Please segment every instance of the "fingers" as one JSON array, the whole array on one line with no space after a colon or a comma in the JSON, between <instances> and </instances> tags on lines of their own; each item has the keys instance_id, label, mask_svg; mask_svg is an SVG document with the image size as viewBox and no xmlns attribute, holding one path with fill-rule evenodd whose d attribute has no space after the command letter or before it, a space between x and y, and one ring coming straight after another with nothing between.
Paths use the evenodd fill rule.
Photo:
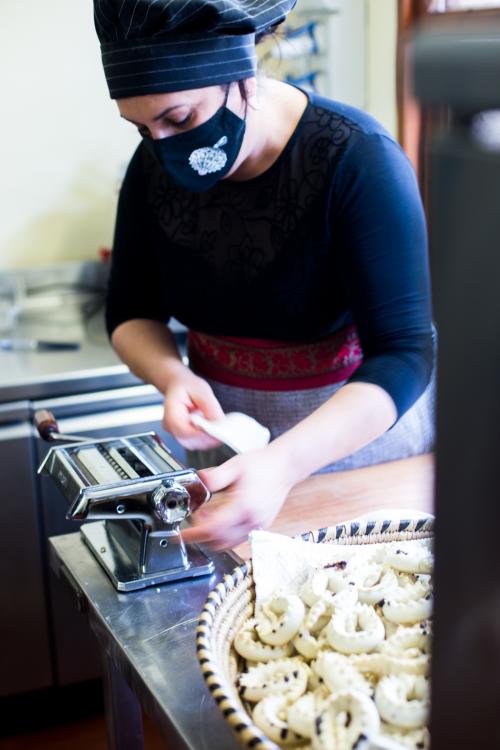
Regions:
<instances>
[{"instance_id":1,"label":"fingers","mask_svg":"<svg viewBox=\"0 0 500 750\"><path fill-rule=\"evenodd\" d=\"M190 393L192 401L198 409L202 412L206 419L211 420L218 420L224 418L224 412L222 408L209 385L203 380L199 379L198 387Z\"/></svg>"},{"instance_id":2,"label":"fingers","mask_svg":"<svg viewBox=\"0 0 500 750\"><path fill-rule=\"evenodd\" d=\"M210 533L194 527L182 532L183 541L187 544L205 544L214 550L229 550L247 541L249 533L253 529L248 529L245 527L236 527L227 530Z\"/></svg>"},{"instance_id":3,"label":"fingers","mask_svg":"<svg viewBox=\"0 0 500 750\"><path fill-rule=\"evenodd\" d=\"M193 424L190 417L193 411L200 410L207 419L219 419L225 415L208 382L190 373L181 381L172 383L169 387L165 398L163 427L169 432L185 447L189 449L208 449L221 445L220 441L208 435L202 430Z\"/></svg>"},{"instance_id":4,"label":"fingers","mask_svg":"<svg viewBox=\"0 0 500 750\"><path fill-rule=\"evenodd\" d=\"M213 513L204 521L199 522L187 529L182 531L182 538L186 544L199 543L203 543L207 544L214 549L229 549L247 540L249 534L256 526L255 522L248 517L240 518L232 518L230 523L228 518L219 514Z\"/></svg>"},{"instance_id":5,"label":"fingers","mask_svg":"<svg viewBox=\"0 0 500 750\"><path fill-rule=\"evenodd\" d=\"M186 544L197 543L214 543L220 536L221 529L217 534L217 529L209 523L205 524L202 524L182 530L182 539Z\"/></svg>"},{"instance_id":6,"label":"fingers","mask_svg":"<svg viewBox=\"0 0 500 750\"><path fill-rule=\"evenodd\" d=\"M192 519L192 527L182 531L183 540L187 543L206 543L214 549L228 549L246 540L251 531L265 522L262 517L263 513L253 506L245 507L241 502L242 492L231 490L226 493L221 493L195 514ZM207 470L198 473L203 474L203 480L216 470Z\"/></svg>"},{"instance_id":7,"label":"fingers","mask_svg":"<svg viewBox=\"0 0 500 750\"><path fill-rule=\"evenodd\" d=\"M240 472L238 466L238 460L230 459L217 467L198 471L200 477L212 493L218 492L228 487L239 479Z\"/></svg>"},{"instance_id":8,"label":"fingers","mask_svg":"<svg viewBox=\"0 0 500 750\"><path fill-rule=\"evenodd\" d=\"M191 437L183 438L176 435L175 436L180 445L187 450L195 451L198 450L204 451L216 448L220 446L221 442L214 438L204 433L200 433Z\"/></svg>"}]
</instances>

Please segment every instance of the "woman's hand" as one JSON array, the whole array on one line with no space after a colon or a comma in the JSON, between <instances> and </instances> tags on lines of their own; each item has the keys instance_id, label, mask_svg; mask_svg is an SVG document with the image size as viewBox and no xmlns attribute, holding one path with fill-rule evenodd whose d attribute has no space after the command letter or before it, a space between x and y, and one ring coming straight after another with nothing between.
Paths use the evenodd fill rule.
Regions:
<instances>
[{"instance_id":1,"label":"woman's hand","mask_svg":"<svg viewBox=\"0 0 500 750\"><path fill-rule=\"evenodd\" d=\"M224 417L224 413L209 384L204 380L196 375L184 365L180 363L169 376L164 405L163 427L174 436L183 447L190 450L206 450L217 446L221 443L191 423L191 414L199 411L207 420L216 420Z\"/></svg>"},{"instance_id":2,"label":"woman's hand","mask_svg":"<svg viewBox=\"0 0 500 750\"><path fill-rule=\"evenodd\" d=\"M198 411L209 420L219 420L225 415L211 388L206 381L194 374L182 361L174 335L162 322L146 319L132 319L121 324L113 331L112 340L113 346L120 357L139 378L154 385L160 393L165 393L163 425L186 449L210 449L220 444L217 440L207 435L199 428L191 424L190 418L191 412Z\"/></svg>"},{"instance_id":3,"label":"woman's hand","mask_svg":"<svg viewBox=\"0 0 500 750\"><path fill-rule=\"evenodd\" d=\"M220 466L199 472L200 477L212 493L218 493L211 501L193 516L193 526L182 533L185 543L206 542L216 549L225 549L233 547L246 540L250 531L260 527L264 528L270 525L283 505L293 484L285 465L281 465L279 457L271 446L235 456Z\"/></svg>"}]
</instances>

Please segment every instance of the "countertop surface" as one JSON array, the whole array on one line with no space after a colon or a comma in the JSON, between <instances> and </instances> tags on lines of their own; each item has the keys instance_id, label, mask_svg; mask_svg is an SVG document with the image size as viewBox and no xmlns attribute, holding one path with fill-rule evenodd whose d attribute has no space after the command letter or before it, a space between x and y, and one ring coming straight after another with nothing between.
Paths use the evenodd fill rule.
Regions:
<instances>
[{"instance_id":1,"label":"countertop surface","mask_svg":"<svg viewBox=\"0 0 500 750\"><path fill-rule=\"evenodd\" d=\"M79 348L74 350L52 351L0 351L0 402L7 402L29 399L39 399L56 396L135 384L139 382L120 361L110 345L105 331L103 312L100 308L89 320L69 322L63 326L56 323L37 324L33 322L18 325L8 333L8 337L22 340L31 339L78 342ZM0 338L7 338L7 334L0 334Z\"/></svg>"},{"instance_id":2,"label":"countertop surface","mask_svg":"<svg viewBox=\"0 0 500 750\"><path fill-rule=\"evenodd\" d=\"M90 624L98 636L101 646L133 689L148 713L155 721L172 748L235 750L239 747L204 684L195 654L195 631L198 617L206 597L224 571L232 569L235 563L228 555L215 554L216 574L191 582L179 582L128 594L116 592L104 572L83 543L78 533L51 538L54 566L64 566L86 600ZM387 509L393 518L401 517L406 509L433 512L433 457L426 455L366 468L311 477L293 490L271 529L282 533L295 534ZM244 558L248 556L248 546L243 545L235 551Z\"/></svg>"},{"instance_id":3,"label":"countertop surface","mask_svg":"<svg viewBox=\"0 0 500 750\"><path fill-rule=\"evenodd\" d=\"M27 341L70 342L77 345L76 349L41 351L4 351L0 345L0 404L55 397L135 385L140 382L117 357L110 344L104 323L104 301L109 269L105 264L91 261L71 263L0 273L0 339ZM169 324L181 343L185 328L173 319Z\"/></svg>"},{"instance_id":4,"label":"countertop surface","mask_svg":"<svg viewBox=\"0 0 500 750\"><path fill-rule=\"evenodd\" d=\"M0 339L21 341L34 340L53 342L71 342L79 347L71 350L29 351L6 351L0 348L0 402L4 403L26 399L36 399L135 384L136 380L119 360L109 343L104 322L104 301L109 269L105 264L89 261L30 268L0 274Z\"/></svg>"}]
</instances>

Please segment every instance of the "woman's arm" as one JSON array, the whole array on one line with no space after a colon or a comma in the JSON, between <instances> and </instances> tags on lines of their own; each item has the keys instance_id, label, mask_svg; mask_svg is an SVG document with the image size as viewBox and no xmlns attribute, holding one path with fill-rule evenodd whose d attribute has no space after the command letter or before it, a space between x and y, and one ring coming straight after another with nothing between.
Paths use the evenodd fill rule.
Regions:
<instances>
[{"instance_id":1,"label":"woman's arm","mask_svg":"<svg viewBox=\"0 0 500 750\"><path fill-rule=\"evenodd\" d=\"M279 464L286 463L292 486L326 465L352 454L385 433L395 423L397 416L396 407L390 396L379 386L368 383L357 382L346 384L319 408L288 431L272 442L268 449L281 456Z\"/></svg>"},{"instance_id":2,"label":"woman's arm","mask_svg":"<svg viewBox=\"0 0 500 750\"><path fill-rule=\"evenodd\" d=\"M112 345L120 358L137 377L155 386L160 392L165 393L169 382L175 375L187 369L183 363L179 353L174 335L165 324L155 320L145 319L132 319L122 323L113 330L111 337Z\"/></svg>"},{"instance_id":3,"label":"woman's arm","mask_svg":"<svg viewBox=\"0 0 500 750\"><path fill-rule=\"evenodd\" d=\"M394 401L399 418L414 404L429 383L433 365L433 344L430 283L426 223L418 186L412 165L399 146L385 135L372 134L363 137L342 160L336 173L335 199L332 214L332 234L341 244L337 268L341 275L346 301L357 329L363 353L363 362L350 378L350 382L372 383L384 389Z\"/></svg>"},{"instance_id":4,"label":"woman's arm","mask_svg":"<svg viewBox=\"0 0 500 750\"><path fill-rule=\"evenodd\" d=\"M207 435L191 423L190 416L191 412L199 411L208 419L216 420L223 417L223 410L207 382L190 371L188 367L183 363L177 348L175 337L165 324L158 321L147 319L135 319L125 321L116 327L112 334L112 344L120 358L141 379L154 385L165 397L163 426L169 432L187 449L208 449L220 444L217 440Z\"/></svg>"},{"instance_id":5,"label":"woman's arm","mask_svg":"<svg viewBox=\"0 0 500 750\"><path fill-rule=\"evenodd\" d=\"M236 456L220 466L199 473L211 492L219 493L206 509L198 512L194 518L194 526L183 533L186 542L208 542L219 548L233 547L245 540L252 529L269 526L277 515L293 486L327 464L351 454L381 435L395 422L397 414L394 402L381 387L367 383L348 383L308 417L263 449Z\"/></svg>"}]
</instances>

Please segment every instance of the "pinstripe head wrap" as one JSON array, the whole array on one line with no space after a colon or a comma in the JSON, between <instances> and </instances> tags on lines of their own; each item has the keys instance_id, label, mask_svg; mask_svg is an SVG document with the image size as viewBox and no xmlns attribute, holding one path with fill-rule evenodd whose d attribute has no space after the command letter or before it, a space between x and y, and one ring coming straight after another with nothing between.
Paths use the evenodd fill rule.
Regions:
<instances>
[{"instance_id":1,"label":"pinstripe head wrap","mask_svg":"<svg viewBox=\"0 0 500 750\"><path fill-rule=\"evenodd\" d=\"M255 36L267 29L282 22L297 0L94 0L94 17L96 29L101 45L102 60L111 98L115 99L154 93L162 93L221 84L254 76L256 71Z\"/></svg>"}]
</instances>

